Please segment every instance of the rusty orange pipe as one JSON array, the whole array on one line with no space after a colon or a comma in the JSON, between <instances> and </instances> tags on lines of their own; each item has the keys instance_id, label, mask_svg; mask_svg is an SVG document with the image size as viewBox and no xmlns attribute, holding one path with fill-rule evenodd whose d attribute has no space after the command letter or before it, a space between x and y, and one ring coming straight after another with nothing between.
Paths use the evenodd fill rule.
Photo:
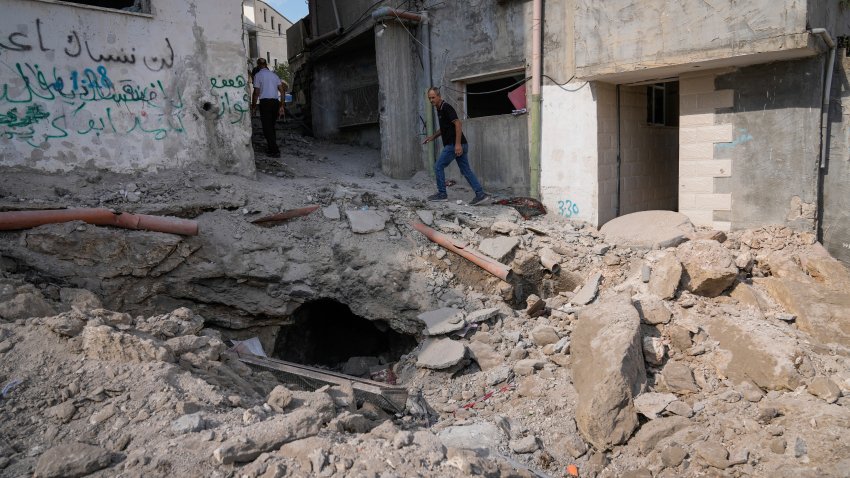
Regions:
<instances>
[{"instance_id":1,"label":"rusty orange pipe","mask_svg":"<svg viewBox=\"0 0 850 478\"><path fill-rule=\"evenodd\" d=\"M196 221L172 217L147 215L115 212L104 208L74 208L70 209L0 212L0 230L14 230L27 229L47 224L61 223L80 220L93 225L105 225L137 230L145 230L191 236L198 235L198 225Z\"/></svg>"},{"instance_id":2,"label":"rusty orange pipe","mask_svg":"<svg viewBox=\"0 0 850 478\"><path fill-rule=\"evenodd\" d=\"M508 281L512 274L510 266L506 265L465 246L454 241L450 237L440 233L420 222L415 222L411 224L413 228L420 232L433 242L438 244L448 250L467 259L493 275L504 281Z\"/></svg>"},{"instance_id":3,"label":"rusty orange pipe","mask_svg":"<svg viewBox=\"0 0 850 478\"><path fill-rule=\"evenodd\" d=\"M321 206L317 205L311 205L306 207L288 210L282 212L256 219L257 220L252 221L253 224L260 224L272 222L278 222L294 218L308 215L316 210Z\"/></svg>"}]
</instances>

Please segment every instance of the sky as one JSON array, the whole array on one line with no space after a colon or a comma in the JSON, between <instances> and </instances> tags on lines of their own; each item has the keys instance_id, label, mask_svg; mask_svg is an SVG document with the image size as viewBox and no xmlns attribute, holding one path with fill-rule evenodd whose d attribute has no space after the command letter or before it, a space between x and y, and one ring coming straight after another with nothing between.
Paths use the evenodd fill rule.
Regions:
<instances>
[{"instance_id":1,"label":"sky","mask_svg":"<svg viewBox=\"0 0 850 478\"><path fill-rule=\"evenodd\" d=\"M264 0L269 4L285 16L289 20L294 23L304 17L308 14L308 9L307 0Z\"/></svg>"}]
</instances>

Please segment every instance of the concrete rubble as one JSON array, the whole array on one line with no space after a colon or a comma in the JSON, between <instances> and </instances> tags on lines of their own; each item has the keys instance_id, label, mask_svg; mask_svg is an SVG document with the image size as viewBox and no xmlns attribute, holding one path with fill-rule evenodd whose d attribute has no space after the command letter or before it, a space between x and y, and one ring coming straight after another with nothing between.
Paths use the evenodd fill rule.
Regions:
<instances>
[{"instance_id":1,"label":"concrete rubble","mask_svg":"<svg viewBox=\"0 0 850 478\"><path fill-rule=\"evenodd\" d=\"M284 156L285 166L258 155L263 184L202 171L131 178L100 172L76 172L48 178L13 172L0 179L0 207L8 209L39 199L38 206L133 207L135 212L193 217L202 233L194 238L68 223L0 234L0 461L2 476L561 476L574 463L584 477L654 476L845 476L850 466L850 318L850 273L815 241L813 234L776 226L722 234L692 225L675 213L640 213L611 221L602 230L549 215L523 220L513 210L494 205L430 204L422 200L434 187L427 173L394 182L382 176L373 152L317 142ZM306 387L240 361L230 342L255 338L270 357L301 351L304 364L347 376L344 385ZM428 240L409 226L418 220L511 266L515 276L504 282ZM388 410L356 394L348 378L407 389L406 410ZM258 216L310 204L320 205L323 211L263 229L249 223ZM306 308L330 301L348 308L304 316ZM376 337L361 336L355 318L368 322ZM310 329L310 322L342 315L347 319ZM130 182L140 185L131 199L116 192ZM374 342L376 349L349 351L346 347Z\"/></svg>"}]
</instances>

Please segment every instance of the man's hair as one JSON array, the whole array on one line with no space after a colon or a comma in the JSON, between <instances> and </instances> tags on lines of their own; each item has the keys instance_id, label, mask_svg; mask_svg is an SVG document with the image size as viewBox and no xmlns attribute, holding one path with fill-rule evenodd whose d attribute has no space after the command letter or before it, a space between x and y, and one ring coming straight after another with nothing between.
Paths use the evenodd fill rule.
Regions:
<instances>
[{"instance_id":1,"label":"man's hair","mask_svg":"<svg viewBox=\"0 0 850 478\"><path fill-rule=\"evenodd\" d=\"M434 92L437 96L441 96L440 94L440 90L438 87L434 86L433 86L428 89L429 94L430 92Z\"/></svg>"},{"instance_id":2,"label":"man's hair","mask_svg":"<svg viewBox=\"0 0 850 478\"><path fill-rule=\"evenodd\" d=\"M267 66L267 60L263 58L259 58L257 61L257 66Z\"/></svg>"}]
</instances>

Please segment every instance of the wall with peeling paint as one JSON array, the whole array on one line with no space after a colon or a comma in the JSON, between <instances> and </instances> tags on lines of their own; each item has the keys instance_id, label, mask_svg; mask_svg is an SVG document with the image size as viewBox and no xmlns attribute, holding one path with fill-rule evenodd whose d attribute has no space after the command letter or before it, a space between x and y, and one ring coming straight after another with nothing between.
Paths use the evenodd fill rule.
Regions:
<instances>
[{"instance_id":1,"label":"wall with peeling paint","mask_svg":"<svg viewBox=\"0 0 850 478\"><path fill-rule=\"evenodd\" d=\"M153 2L150 15L42 0L10 0L4 3L4 14L0 18L0 166L31 168L48 171L65 171L82 167L102 168L118 172L147 171L203 165L221 172L254 175L253 154L250 142L250 118L240 2L218 0L199 3L192 0Z\"/></svg>"}]
</instances>

